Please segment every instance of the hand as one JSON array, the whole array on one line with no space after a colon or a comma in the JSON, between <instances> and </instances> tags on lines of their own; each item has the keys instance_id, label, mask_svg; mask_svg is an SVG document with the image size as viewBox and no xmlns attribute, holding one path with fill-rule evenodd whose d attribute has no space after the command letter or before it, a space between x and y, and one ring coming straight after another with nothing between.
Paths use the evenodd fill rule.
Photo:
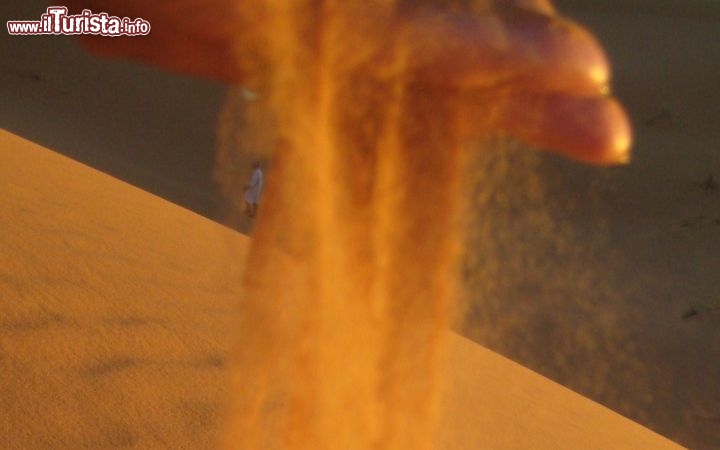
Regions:
<instances>
[{"instance_id":1,"label":"hand","mask_svg":"<svg viewBox=\"0 0 720 450\"><path fill-rule=\"evenodd\" d=\"M442 12L425 9L413 15L400 25L393 56L407 62L404 68L418 84L450 86L460 90L463 105L460 112L462 132L471 135L510 135L532 145L588 163L611 164L628 162L632 137L628 119L618 102L609 96L609 64L599 44L590 34L579 26L557 15L546 0L487 0L472 17L465 13Z\"/></svg>"},{"instance_id":2,"label":"hand","mask_svg":"<svg viewBox=\"0 0 720 450\"><path fill-rule=\"evenodd\" d=\"M233 63L236 59L233 55L234 29L237 25L237 10L234 0L69 0L64 3L69 8L69 14L78 14L84 9L90 9L94 13L107 13L112 16L146 19L151 25L151 33L146 36L118 37L108 38L100 36L79 35L80 43L94 53L104 56L135 59L173 71L194 75L226 83L238 83L242 78L239 66Z\"/></svg>"},{"instance_id":3,"label":"hand","mask_svg":"<svg viewBox=\"0 0 720 450\"><path fill-rule=\"evenodd\" d=\"M585 162L600 164L625 163L629 158L631 132L627 117L618 102L609 96L609 65L598 43L586 30L559 16L547 0L476 0L471 14L438 8L444 0L436 0L395 17L387 45L379 45L387 51L378 55L375 69L378 76L404 75L417 84L449 86L460 91L464 100L461 105L462 131L469 135L511 135L529 144ZM149 36L112 38L82 36L83 43L91 50L104 55L137 59L166 68L229 83L242 82L244 75L233 53L232 43L237 40L238 9L235 0L218 0L211 2L195 0L69 0L72 14L84 8L132 19L140 17L151 22L152 30ZM403 57L404 66L399 69L391 61Z\"/></svg>"}]
</instances>

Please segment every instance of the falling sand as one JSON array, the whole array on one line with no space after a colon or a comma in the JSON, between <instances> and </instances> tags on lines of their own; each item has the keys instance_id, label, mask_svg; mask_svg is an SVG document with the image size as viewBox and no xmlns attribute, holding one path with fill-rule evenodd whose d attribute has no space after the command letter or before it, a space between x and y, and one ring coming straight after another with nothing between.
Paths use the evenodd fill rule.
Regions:
<instances>
[{"instance_id":1,"label":"falling sand","mask_svg":"<svg viewBox=\"0 0 720 450\"><path fill-rule=\"evenodd\" d=\"M249 255L236 354L235 388L238 393L228 426L226 448L359 449L424 449L432 446L447 329L456 313L457 276L462 244L464 155L458 99L466 93L444 81L442 70L423 71L423 54L413 43L432 49L433 41L413 26L399 27L396 19L422 3L387 0L363 1L303 1L267 0L240 5L237 58L247 75L246 84L261 96L252 107L275 119L262 143L273 142L272 169ZM231 97L221 128L221 136L232 136L231 128L239 126L234 110L241 110ZM451 2L471 15L485 9L484 2ZM237 193L237 181L218 170L226 191ZM220 162L227 165L234 142L221 142ZM429 18L423 26L442 30L445 22ZM390 49L384 48L383 36L396 36Z\"/></svg>"},{"instance_id":2,"label":"falling sand","mask_svg":"<svg viewBox=\"0 0 720 450\"><path fill-rule=\"evenodd\" d=\"M262 86L260 92L271 90L270 106L277 115L281 143L274 156L272 180L265 193L264 208L254 236L246 279L247 291L243 306L237 385L242 394L228 447L313 449L428 448L432 441L437 376L454 288L452 273L458 246L458 139L452 132L451 103L446 92L416 92L402 79L377 80L359 66L364 52L377 50L366 40L367 24L358 23L357 18L374 16L378 24L387 23L393 4L346 4L326 12L313 12L310 5L265 2L273 22L267 29L285 31L267 36L270 58L276 65L270 86ZM341 32L348 47L333 46Z\"/></svg>"}]
</instances>

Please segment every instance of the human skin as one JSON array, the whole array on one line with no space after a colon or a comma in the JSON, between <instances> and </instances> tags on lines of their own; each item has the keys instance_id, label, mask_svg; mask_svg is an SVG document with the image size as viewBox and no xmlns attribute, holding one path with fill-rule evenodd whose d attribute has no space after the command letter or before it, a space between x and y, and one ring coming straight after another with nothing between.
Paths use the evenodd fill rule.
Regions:
<instances>
[{"instance_id":1,"label":"human skin","mask_svg":"<svg viewBox=\"0 0 720 450\"><path fill-rule=\"evenodd\" d=\"M410 57L403 71L418 84L462 89L465 100L459 108L463 132L468 135L510 135L530 145L591 164L615 164L629 162L631 133L627 117L618 102L609 95L610 71L608 62L599 44L587 31L558 14L547 0L481 0L472 3L473 16L435 9L459 1L411 1L413 8L399 8L377 48L384 49L373 56L379 62L367 72L385 76L384 63L400 54ZM142 18L151 22L152 30L149 36L109 38L83 35L80 40L91 51L104 56L134 59L171 70L232 84L242 83L253 76L238 60L235 42L243 38L236 25L243 22L234 0L161 0L149 2L140 0L72 0L67 2L72 14L85 8L121 17Z\"/></svg>"}]
</instances>

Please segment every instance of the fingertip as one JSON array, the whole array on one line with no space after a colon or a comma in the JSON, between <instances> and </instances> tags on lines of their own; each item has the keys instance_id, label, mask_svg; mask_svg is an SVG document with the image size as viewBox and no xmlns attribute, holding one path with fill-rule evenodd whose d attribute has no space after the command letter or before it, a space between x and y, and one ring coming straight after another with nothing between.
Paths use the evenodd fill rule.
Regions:
<instances>
[{"instance_id":1,"label":"fingertip","mask_svg":"<svg viewBox=\"0 0 720 450\"><path fill-rule=\"evenodd\" d=\"M597 154L602 156L597 162L601 164L613 164L617 165L628 164L631 159L631 151L633 140L632 129L629 118L620 104L614 99L605 99L601 113L605 118L599 122L605 129L606 140L599 146Z\"/></svg>"},{"instance_id":2,"label":"fingertip","mask_svg":"<svg viewBox=\"0 0 720 450\"><path fill-rule=\"evenodd\" d=\"M554 18L544 22L540 21L518 28L515 37L518 62L517 66L524 69L514 83L521 82L525 90L550 91L563 91L570 94L581 95L600 95L607 91L611 75L610 63L601 45L591 33L572 21L561 18Z\"/></svg>"},{"instance_id":3,"label":"fingertip","mask_svg":"<svg viewBox=\"0 0 720 450\"><path fill-rule=\"evenodd\" d=\"M629 163L631 155L632 130L626 113L615 99L603 96L578 97L555 93L546 94L528 93L518 93L499 97L468 97L468 106L465 110L462 129L465 134L480 136L502 135L515 138L530 146L567 157L574 160L595 165L619 165Z\"/></svg>"},{"instance_id":4,"label":"fingertip","mask_svg":"<svg viewBox=\"0 0 720 450\"><path fill-rule=\"evenodd\" d=\"M544 119L541 133L537 134L535 144L540 147L578 161L596 165L618 165L629 164L631 157L632 131L628 117L619 103L614 98L596 97L573 98L564 96L551 96L543 111Z\"/></svg>"},{"instance_id":5,"label":"fingertip","mask_svg":"<svg viewBox=\"0 0 720 450\"><path fill-rule=\"evenodd\" d=\"M611 68L609 60L602 46L597 40L594 35L584 28L574 23L570 23L571 32L577 36L567 41L572 48L569 48L566 56L576 60L575 67L579 68L581 72L592 87L598 94L608 90L611 76Z\"/></svg>"}]
</instances>

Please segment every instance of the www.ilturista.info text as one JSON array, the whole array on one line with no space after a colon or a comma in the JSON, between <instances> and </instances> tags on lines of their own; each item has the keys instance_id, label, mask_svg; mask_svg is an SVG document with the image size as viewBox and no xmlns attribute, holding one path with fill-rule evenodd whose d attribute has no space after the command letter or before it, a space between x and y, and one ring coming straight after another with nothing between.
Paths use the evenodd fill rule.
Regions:
<instances>
[{"instance_id":1,"label":"www.ilturista.info text","mask_svg":"<svg viewBox=\"0 0 720 450\"><path fill-rule=\"evenodd\" d=\"M47 8L47 12L41 15L40 21L7 21L8 33L12 35L68 35L89 34L105 36L133 36L148 35L152 29L149 22L141 18L133 19L110 16L106 13L95 14L86 8L80 15L68 15L67 7L53 6Z\"/></svg>"}]
</instances>

